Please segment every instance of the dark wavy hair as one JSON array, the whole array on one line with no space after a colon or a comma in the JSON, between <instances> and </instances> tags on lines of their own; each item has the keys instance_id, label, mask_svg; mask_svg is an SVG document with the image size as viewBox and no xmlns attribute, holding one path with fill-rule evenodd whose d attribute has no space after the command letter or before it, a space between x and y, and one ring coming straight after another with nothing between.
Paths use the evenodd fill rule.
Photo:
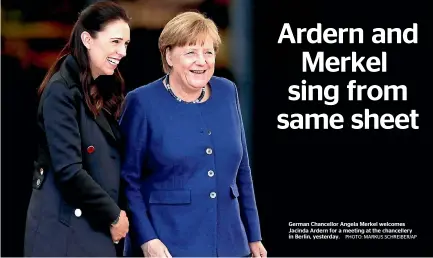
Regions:
<instances>
[{"instance_id":1,"label":"dark wavy hair","mask_svg":"<svg viewBox=\"0 0 433 258\"><path fill-rule=\"evenodd\" d=\"M120 115L122 103L124 99L124 81L118 69L114 71L114 86L104 89L104 87L98 87L98 84L93 82L91 72L89 59L86 48L81 40L81 36L82 32L87 31L94 38L97 32L102 31L109 22L118 20L122 20L129 23L130 19L124 9L116 3L111 1L101 1L88 6L80 14L73 28L68 42L60 52L56 62L50 68L44 78L38 90L39 97L46 87L50 79L59 69L66 56L72 55L77 62L80 70L80 80L83 91L86 104L95 116L103 109L118 119Z\"/></svg>"}]
</instances>

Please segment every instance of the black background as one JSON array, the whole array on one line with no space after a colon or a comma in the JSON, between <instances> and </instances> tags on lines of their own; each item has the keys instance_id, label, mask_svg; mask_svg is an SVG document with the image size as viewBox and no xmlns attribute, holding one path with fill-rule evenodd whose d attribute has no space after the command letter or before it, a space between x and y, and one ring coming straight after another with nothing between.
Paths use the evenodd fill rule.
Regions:
<instances>
[{"instance_id":1,"label":"black background","mask_svg":"<svg viewBox=\"0 0 433 258\"><path fill-rule=\"evenodd\" d=\"M433 256L432 167L432 93L433 51L432 4L428 1L413 1L407 2L385 1L255 1L254 64L254 156L253 165L257 197L265 246L272 256ZM288 240L288 222L314 222L403 222L419 236L414 240ZM353 50L360 56L381 56L382 50L387 52L387 73L351 72L350 64L346 73L318 72L302 73L302 51L309 51L314 58L317 51L323 51L326 56L350 56ZM286 38L281 45L277 42L284 23L290 23L293 31L299 28L313 28L320 22L323 28L362 28L364 32L364 44L309 44L304 36L302 44L292 44ZM362 113L366 107L373 113L409 114L413 108L420 115L417 119L418 130L351 129L351 114ZM345 118L344 129L308 130L277 129L277 116L281 113L325 113L329 114L340 113ZM351 79L366 85L402 84L407 86L408 101L347 101L346 85ZM307 80L307 84L340 85L340 100L337 105L327 106L321 101L288 101L288 87L293 84L299 85L302 79ZM371 39L373 28L408 28L418 22L418 44L372 44Z\"/></svg>"},{"instance_id":2,"label":"black background","mask_svg":"<svg viewBox=\"0 0 433 258\"><path fill-rule=\"evenodd\" d=\"M256 196L261 220L263 242L270 256L433 256L433 215L432 126L433 6L429 1L411 1L407 2L389 1L267 1L255 0L253 7L254 50L253 60L254 72L253 135L251 149ZM31 158L34 152L35 113L28 110L35 110L34 92L26 92L18 87L2 89L2 256L21 256L25 214L29 195L31 177L24 171L31 171ZM403 222L419 237L414 240L288 240L288 222L313 222ZM380 56L381 51L387 51L388 72L302 73L302 51L310 51L313 57L317 51L324 51L326 56L349 56L353 50L360 56ZM364 28L364 44L292 44L286 39L283 44L276 44L284 22L289 22L293 29L315 27L319 21L324 28ZM350 128L350 116L355 113L362 113L366 107L375 113L408 114L412 108L419 112L418 130L354 130ZM346 121L342 130L277 130L277 116L281 113L341 113ZM367 85L402 84L408 87L408 101L389 102L377 101L347 102L345 86L352 79ZM327 106L318 101L304 102L288 102L288 86L300 83L303 78L309 83L322 85L335 84L340 85L340 99L336 106ZM371 30L377 27L407 28L418 22L418 44L371 44ZM26 79L11 75L12 65L2 66L2 84L26 85Z\"/></svg>"}]
</instances>

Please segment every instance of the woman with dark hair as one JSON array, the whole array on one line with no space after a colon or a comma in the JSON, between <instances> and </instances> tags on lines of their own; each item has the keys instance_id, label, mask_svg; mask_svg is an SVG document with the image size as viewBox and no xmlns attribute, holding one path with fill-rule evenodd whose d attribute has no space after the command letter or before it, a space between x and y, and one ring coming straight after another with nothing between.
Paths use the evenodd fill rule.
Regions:
<instances>
[{"instance_id":1,"label":"woman with dark hair","mask_svg":"<svg viewBox=\"0 0 433 258\"><path fill-rule=\"evenodd\" d=\"M125 212L119 206L119 193L121 161L120 151L121 141L117 123L123 99L123 80L117 68L118 63L126 54L126 49L130 39L129 18L124 10L112 1L94 3L82 11L73 29L69 40L61 52L58 59L49 70L39 89L40 100L37 117L38 129L38 153L33 173L33 190L28 209L25 236L24 256L116 256L116 244L126 235L129 229L129 222Z\"/></svg>"}]
</instances>

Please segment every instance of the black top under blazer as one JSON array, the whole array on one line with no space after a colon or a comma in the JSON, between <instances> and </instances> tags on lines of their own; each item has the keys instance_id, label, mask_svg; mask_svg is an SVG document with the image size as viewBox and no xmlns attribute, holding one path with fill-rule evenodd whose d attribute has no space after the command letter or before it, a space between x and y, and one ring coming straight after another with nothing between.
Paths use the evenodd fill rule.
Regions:
<instances>
[{"instance_id":1,"label":"black top under blazer","mask_svg":"<svg viewBox=\"0 0 433 258\"><path fill-rule=\"evenodd\" d=\"M103 112L95 118L85 103L79 78L79 70L78 65L74 58L69 55L64 60L58 72L53 75L41 97L37 115L38 123L38 137L39 151L34 170L32 196L28 207L24 251L24 256L116 256L116 250L109 231L111 223L116 220L120 213L120 208L118 204L121 161L121 140L116 121Z\"/></svg>"}]
</instances>

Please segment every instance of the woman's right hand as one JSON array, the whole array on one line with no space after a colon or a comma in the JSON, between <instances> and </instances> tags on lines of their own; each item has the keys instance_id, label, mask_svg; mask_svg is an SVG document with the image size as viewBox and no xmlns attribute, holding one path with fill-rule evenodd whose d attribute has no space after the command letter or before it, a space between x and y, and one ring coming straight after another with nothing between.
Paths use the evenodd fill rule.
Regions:
<instances>
[{"instance_id":1,"label":"woman's right hand","mask_svg":"<svg viewBox=\"0 0 433 258\"><path fill-rule=\"evenodd\" d=\"M141 246L142 252L143 250L144 257L163 257L172 258L172 257L167 248L159 239L152 239Z\"/></svg>"},{"instance_id":2,"label":"woman's right hand","mask_svg":"<svg viewBox=\"0 0 433 258\"><path fill-rule=\"evenodd\" d=\"M114 243L118 243L121 239L125 237L129 230L129 221L128 219L125 211L121 210L119 218L119 221L115 224L111 226L110 231L112 238L112 239Z\"/></svg>"}]
</instances>

